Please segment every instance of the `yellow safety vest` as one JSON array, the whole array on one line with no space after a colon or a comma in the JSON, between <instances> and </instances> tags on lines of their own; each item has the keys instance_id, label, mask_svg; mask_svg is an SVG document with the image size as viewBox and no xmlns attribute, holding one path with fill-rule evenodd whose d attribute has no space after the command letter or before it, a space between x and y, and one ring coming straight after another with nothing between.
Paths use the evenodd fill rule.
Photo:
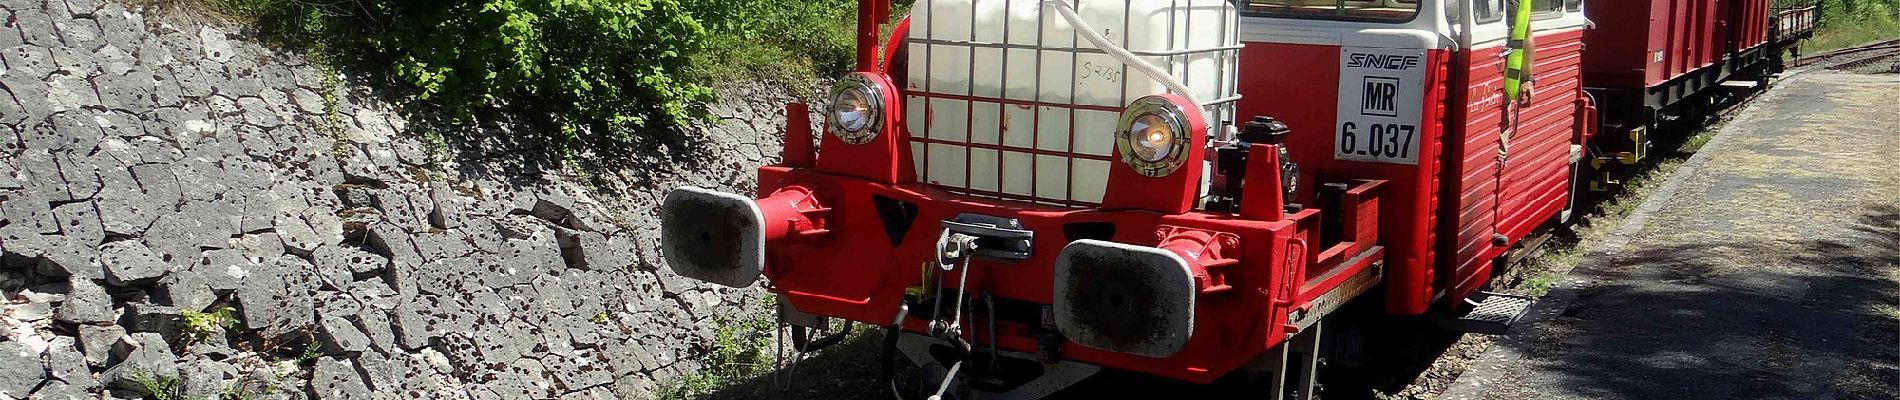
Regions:
<instances>
[{"instance_id":1,"label":"yellow safety vest","mask_svg":"<svg viewBox=\"0 0 1900 400\"><path fill-rule=\"evenodd\" d=\"M1531 56L1532 50L1529 42L1531 31L1530 25L1532 12L1533 0L1519 0L1513 19L1509 41L1507 45L1511 50L1507 64L1507 69L1505 73L1505 91L1508 100L1514 103L1521 98L1524 82L1530 79L1533 60Z\"/></svg>"}]
</instances>

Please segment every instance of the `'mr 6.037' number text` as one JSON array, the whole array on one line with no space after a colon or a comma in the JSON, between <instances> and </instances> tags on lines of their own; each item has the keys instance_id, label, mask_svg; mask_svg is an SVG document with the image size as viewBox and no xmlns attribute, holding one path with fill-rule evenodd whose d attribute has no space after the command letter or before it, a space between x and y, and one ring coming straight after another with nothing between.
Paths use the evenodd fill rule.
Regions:
<instances>
[{"instance_id":1,"label":"'mr 6.037' number text","mask_svg":"<svg viewBox=\"0 0 1900 400\"><path fill-rule=\"evenodd\" d=\"M1397 160L1411 160L1416 154L1414 142L1417 131L1416 126L1407 124L1373 123L1362 128L1357 122L1344 122L1341 127L1337 141L1340 153L1344 155L1355 156L1350 158L1376 160L1380 159Z\"/></svg>"}]
</instances>

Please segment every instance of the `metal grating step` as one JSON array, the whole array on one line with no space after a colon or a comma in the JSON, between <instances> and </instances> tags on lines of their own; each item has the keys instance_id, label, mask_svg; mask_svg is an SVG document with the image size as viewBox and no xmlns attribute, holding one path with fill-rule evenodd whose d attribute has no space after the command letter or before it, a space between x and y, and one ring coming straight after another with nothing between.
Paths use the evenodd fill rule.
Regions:
<instances>
[{"instance_id":1,"label":"metal grating step","mask_svg":"<svg viewBox=\"0 0 1900 400\"><path fill-rule=\"evenodd\" d=\"M1439 322L1446 328L1457 332L1492 334L1505 334L1513 324L1524 316L1535 302L1533 298L1526 296L1486 292L1473 296L1472 301L1476 301L1477 305L1463 315L1455 318L1441 318Z\"/></svg>"}]
</instances>

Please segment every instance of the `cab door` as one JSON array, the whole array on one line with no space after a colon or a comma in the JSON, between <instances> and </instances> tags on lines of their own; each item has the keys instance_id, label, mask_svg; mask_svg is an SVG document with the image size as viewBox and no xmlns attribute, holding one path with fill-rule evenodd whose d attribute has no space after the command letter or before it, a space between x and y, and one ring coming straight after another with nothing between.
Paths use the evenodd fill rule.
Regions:
<instances>
[{"instance_id":1,"label":"cab door","mask_svg":"<svg viewBox=\"0 0 1900 400\"><path fill-rule=\"evenodd\" d=\"M1460 35L1464 45L1454 69L1463 73L1464 100L1452 123L1462 131L1447 137L1446 205L1441 215L1449 224L1443 233L1440 270L1449 293L1443 298L1451 303L1466 298L1489 284L1494 260L1541 225L1555 218L1568 206L1573 162L1578 156L1581 124L1576 116L1580 113L1582 32L1587 24L1582 15L1580 2L1557 0L1533 0L1528 39L1521 49L1512 41L1510 12L1515 10L1514 0L1478 0L1473 3L1469 35ZM1527 51L1524 82L1518 99L1507 96L1510 60L1514 53Z\"/></svg>"}]
</instances>

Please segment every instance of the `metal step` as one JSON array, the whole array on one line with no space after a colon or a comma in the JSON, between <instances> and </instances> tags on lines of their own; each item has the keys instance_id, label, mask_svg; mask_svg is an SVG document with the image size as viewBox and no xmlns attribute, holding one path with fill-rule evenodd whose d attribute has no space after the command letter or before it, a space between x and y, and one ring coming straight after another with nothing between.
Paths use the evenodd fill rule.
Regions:
<instances>
[{"instance_id":1,"label":"metal step","mask_svg":"<svg viewBox=\"0 0 1900 400\"><path fill-rule=\"evenodd\" d=\"M1447 329L1459 332L1501 335L1507 333L1511 326L1528 313L1535 300L1531 297L1527 296L1487 292L1481 292L1468 300L1476 303L1475 307L1463 315L1455 318L1438 318L1440 324Z\"/></svg>"}]
</instances>

